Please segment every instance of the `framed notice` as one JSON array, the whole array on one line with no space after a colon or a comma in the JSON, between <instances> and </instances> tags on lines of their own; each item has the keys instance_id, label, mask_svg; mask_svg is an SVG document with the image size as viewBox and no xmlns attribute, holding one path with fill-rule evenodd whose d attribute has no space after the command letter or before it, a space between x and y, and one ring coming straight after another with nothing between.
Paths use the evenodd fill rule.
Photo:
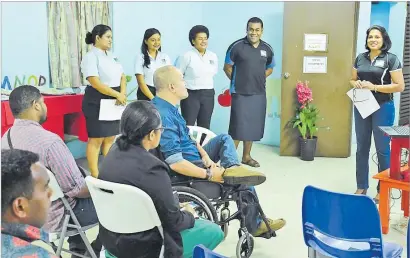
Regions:
<instances>
[{"instance_id":1,"label":"framed notice","mask_svg":"<svg viewBox=\"0 0 410 258\"><path fill-rule=\"evenodd\" d=\"M303 65L303 73L327 73L327 57L325 56L304 56Z\"/></svg>"},{"instance_id":2,"label":"framed notice","mask_svg":"<svg viewBox=\"0 0 410 258\"><path fill-rule=\"evenodd\" d=\"M326 52L327 52L328 39L328 35L326 34L304 34L304 50L307 51Z\"/></svg>"}]
</instances>

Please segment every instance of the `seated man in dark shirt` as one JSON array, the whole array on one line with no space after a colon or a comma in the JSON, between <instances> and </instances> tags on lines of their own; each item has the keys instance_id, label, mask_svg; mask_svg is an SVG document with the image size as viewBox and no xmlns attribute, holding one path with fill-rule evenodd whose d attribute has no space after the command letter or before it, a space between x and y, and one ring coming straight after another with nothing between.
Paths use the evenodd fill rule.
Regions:
<instances>
[{"instance_id":1,"label":"seated man in dark shirt","mask_svg":"<svg viewBox=\"0 0 410 258\"><path fill-rule=\"evenodd\" d=\"M164 233L165 258L183 257L188 258L192 257L194 246L201 244L213 250L223 239L223 232L217 224L206 220L194 219L195 212L190 205L184 205L185 211L180 211L180 205L174 197L170 179L168 175L169 169L167 165L148 151L157 147L163 130L159 113L151 102L145 101L136 101L129 104L123 113L120 123L120 129L121 135L116 141L105 158L100 168L99 179L112 182L134 186L144 191L151 197L160 219ZM163 240L157 228L133 234L121 234L109 231L100 225L100 233L101 240L108 253L107 257L130 258L144 258L159 257ZM135 214L135 219L138 219L138 214Z\"/></svg>"},{"instance_id":2,"label":"seated man in dark shirt","mask_svg":"<svg viewBox=\"0 0 410 258\"><path fill-rule=\"evenodd\" d=\"M249 186L257 185L263 183L266 179L264 174L256 171L252 171L240 165L240 163L233 140L229 135L225 134L218 135L212 139L203 147L191 139L188 128L185 121L179 112L176 106L181 100L187 98L188 95L182 73L176 68L172 66L165 66L156 70L154 74L154 82L157 92L156 96L152 101L160 113L164 129L160 143L160 149L164 156L166 162L170 165L171 169L177 173L182 182L187 177L205 179L217 182L223 182L229 184L241 184ZM247 222L248 230L255 236L260 236L269 231L260 216L246 220L255 222L249 226ZM285 225L285 219L274 220L268 219L269 224L272 229L276 231ZM258 215L258 211L248 213ZM221 167L215 164L220 161ZM255 191L252 186L250 190Z\"/></svg>"},{"instance_id":3,"label":"seated man in dark shirt","mask_svg":"<svg viewBox=\"0 0 410 258\"><path fill-rule=\"evenodd\" d=\"M1 155L1 210L2 214L1 219L1 246L3 258L22 257L58 258L41 247L31 244L33 241L41 240L45 242L49 241L48 234L40 228L45 224L51 203L50 199L52 192L49 186L49 176L44 166L39 163L39 156L33 152L15 149L13 150L2 150Z\"/></svg>"}]
</instances>

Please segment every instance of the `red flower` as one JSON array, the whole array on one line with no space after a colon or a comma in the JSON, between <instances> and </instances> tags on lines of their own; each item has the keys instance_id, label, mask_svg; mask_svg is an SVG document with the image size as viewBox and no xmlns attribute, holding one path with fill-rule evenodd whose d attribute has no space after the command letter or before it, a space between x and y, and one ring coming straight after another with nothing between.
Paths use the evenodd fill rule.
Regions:
<instances>
[{"instance_id":1,"label":"red flower","mask_svg":"<svg viewBox=\"0 0 410 258\"><path fill-rule=\"evenodd\" d=\"M312 95L312 91L308 86L308 82L303 83L299 81L296 86L296 89L298 101L301 104L301 108L304 108L306 104L312 101L313 100Z\"/></svg>"}]
</instances>

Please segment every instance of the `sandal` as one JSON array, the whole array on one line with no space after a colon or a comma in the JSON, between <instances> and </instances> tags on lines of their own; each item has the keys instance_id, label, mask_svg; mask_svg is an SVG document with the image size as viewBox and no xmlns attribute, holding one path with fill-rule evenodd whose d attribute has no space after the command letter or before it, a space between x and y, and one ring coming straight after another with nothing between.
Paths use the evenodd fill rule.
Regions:
<instances>
[{"instance_id":1,"label":"sandal","mask_svg":"<svg viewBox=\"0 0 410 258\"><path fill-rule=\"evenodd\" d=\"M253 167L260 167L260 164L255 160L251 158L252 159L250 159L246 161L242 161L242 165L243 164Z\"/></svg>"},{"instance_id":2,"label":"sandal","mask_svg":"<svg viewBox=\"0 0 410 258\"><path fill-rule=\"evenodd\" d=\"M379 204L379 194L377 194L376 197L373 198L373 201L376 203L374 204Z\"/></svg>"},{"instance_id":3,"label":"sandal","mask_svg":"<svg viewBox=\"0 0 410 258\"><path fill-rule=\"evenodd\" d=\"M356 190L357 191L353 194L361 195L359 194L363 195L366 195L367 193L367 189L360 189ZM360 190L362 191L359 191Z\"/></svg>"}]
</instances>

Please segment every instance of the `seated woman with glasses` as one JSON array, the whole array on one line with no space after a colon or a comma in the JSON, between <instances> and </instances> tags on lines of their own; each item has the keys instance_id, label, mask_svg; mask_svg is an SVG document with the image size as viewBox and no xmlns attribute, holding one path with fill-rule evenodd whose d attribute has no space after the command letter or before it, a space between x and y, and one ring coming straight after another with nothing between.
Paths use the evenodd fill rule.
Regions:
<instances>
[{"instance_id":1,"label":"seated woman with glasses","mask_svg":"<svg viewBox=\"0 0 410 258\"><path fill-rule=\"evenodd\" d=\"M165 257L192 257L194 245L202 244L210 249L214 249L223 239L223 233L219 226L209 221L194 218L195 211L188 205L184 207L185 211L180 211L180 206L174 197L167 165L148 151L158 146L163 129L160 116L154 105L147 100L131 102L123 112L120 123L120 135L104 159L100 169L99 179L112 182L134 186L146 192L152 199L162 224L164 232ZM163 241L157 228L134 234L121 234L109 231L100 225L100 237L103 245L106 249L106 257L136 258L141 257L159 257ZM138 214L135 214L135 219L138 220Z\"/></svg>"}]
</instances>

